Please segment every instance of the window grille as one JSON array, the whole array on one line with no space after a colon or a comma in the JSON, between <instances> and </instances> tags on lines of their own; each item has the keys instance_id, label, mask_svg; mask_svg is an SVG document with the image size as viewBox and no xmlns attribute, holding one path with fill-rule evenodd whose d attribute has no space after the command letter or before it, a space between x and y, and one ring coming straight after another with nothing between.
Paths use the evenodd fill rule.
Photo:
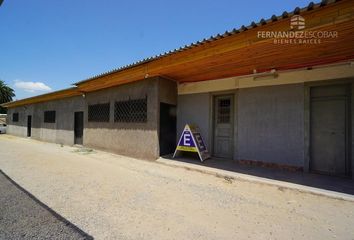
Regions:
<instances>
[{"instance_id":1,"label":"window grille","mask_svg":"<svg viewBox=\"0 0 354 240\"><path fill-rule=\"evenodd\" d=\"M56 119L56 111L45 111L44 114L44 122L47 123L55 123Z\"/></svg>"},{"instance_id":2,"label":"window grille","mask_svg":"<svg viewBox=\"0 0 354 240\"><path fill-rule=\"evenodd\" d=\"M231 116L231 103L230 99L219 99L218 102L218 108L217 123L230 123Z\"/></svg>"},{"instance_id":3,"label":"window grille","mask_svg":"<svg viewBox=\"0 0 354 240\"><path fill-rule=\"evenodd\" d=\"M12 117L12 121L14 122L18 122L19 120L19 113L13 113Z\"/></svg>"},{"instance_id":4,"label":"window grille","mask_svg":"<svg viewBox=\"0 0 354 240\"><path fill-rule=\"evenodd\" d=\"M88 121L91 122L109 122L110 114L110 103L105 103L103 104L99 104L89 105L88 108Z\"/></svg>"},{"instance_id":5,"label":"window grille","mask_svg":"<svg viewBox=\"0 0 354 240\"><path fill-rule=\"evenodd\" d=\"M123 101L115 102L114 117L114 121L117 122L133 122L140 123L147 122L147 98L142 98L144 99L138 99Z\"/></svg>"}]
</instances>

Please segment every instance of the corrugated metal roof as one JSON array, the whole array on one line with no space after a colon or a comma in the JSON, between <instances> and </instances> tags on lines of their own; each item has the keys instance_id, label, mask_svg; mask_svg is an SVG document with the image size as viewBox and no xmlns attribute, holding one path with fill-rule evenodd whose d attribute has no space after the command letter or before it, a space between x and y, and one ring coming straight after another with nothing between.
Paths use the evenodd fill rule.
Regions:
<instances>
[{"instance_id":1,"label":"corrugated metal roof","mask_svg":"<svg viewBox=\"0 0 354 240\"><path fill-rule=\"evenodd\" d=\"M71 91L76 92L78 93L76 94L81 94L76 86L64 89L62 89L57 91L53 91L48 93L43 94L34 96L32 97L21 99L5 103L0 104L0 106L5 107L7 107L23 103L30 101L34 99L37 99L52 95L59 94Z\"/></svg>"},{"instance_id":2,"label":"corrugated metal roof","mask_svg":"<svg viewBox=\"0 0 354 240\"><path fill-rule=\"evenodd\" d=\"M323 0L319 3L310 2L307 6L302 8L296 7L293 11L289 13L285 11L279 16L273 15L267 20L262 19L257 22L253 22L248 26L243 25L238 29L233 29L222 34L217 34L208 38L204 38L203 40L188 44L179 48L140 60L131 64L125 65L111 70L91 77L73 84L75 85L79 85L86 82L108 75L121 71L149 62L180 52L214 41L246 31L249 29L255 28L273 22L293 16L299 14L303 12L309 11L325 6L332 3L338 2L341 0Z\"/></svg>"}]
</instances>

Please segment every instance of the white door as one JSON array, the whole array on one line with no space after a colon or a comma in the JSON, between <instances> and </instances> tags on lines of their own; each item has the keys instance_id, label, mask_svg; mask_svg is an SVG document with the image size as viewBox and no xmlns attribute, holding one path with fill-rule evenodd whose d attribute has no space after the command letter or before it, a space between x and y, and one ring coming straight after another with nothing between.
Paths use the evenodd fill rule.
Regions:
<instances>
[{"instance_id":1,"label":"white door","mask_svg":"<svg viewBox=\"0 0 354 240\"><path fill-rule=\"evenodd\" d=\"M234 127L233 118L233 105L234 103L232 95L226 95L222 96L218 96L214 98L214 141L213 156L223 158L228 158L233 159L233 125Z\"/></svg>"}]
</instances>

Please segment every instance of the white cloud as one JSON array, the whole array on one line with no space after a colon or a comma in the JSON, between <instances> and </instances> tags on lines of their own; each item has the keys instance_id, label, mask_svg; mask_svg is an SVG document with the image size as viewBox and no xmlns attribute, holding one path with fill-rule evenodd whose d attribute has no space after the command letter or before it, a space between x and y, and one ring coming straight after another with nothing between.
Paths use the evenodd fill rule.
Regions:
<instances>
[{"instance_id":1,"label":"white cloud","mask_svg":"<svg viewBox=\"0 0 354 240\"><path fill-rule=\"evenodd\" d=\"M21 89L27 92L33 93L39 91L50 91L52 90L51 87L50 87L45 84L41 82L36 82L16 80L15 81L14 87L18 89Z\"/></svg>"}]
</instances>

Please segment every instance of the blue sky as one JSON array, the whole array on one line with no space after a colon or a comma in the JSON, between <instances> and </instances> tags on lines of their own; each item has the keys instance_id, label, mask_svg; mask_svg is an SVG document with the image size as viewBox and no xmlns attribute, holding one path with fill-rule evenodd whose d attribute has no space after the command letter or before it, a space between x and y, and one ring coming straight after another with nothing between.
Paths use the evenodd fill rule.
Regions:
<instances>
[{"instance_id":1,"label":"blue sky","mask_svg":"<svg viewBox=\"0 0 354 240\"><path fill-rule=\"evenodd\" d=\"M273 14L280 15L284 10L291 11L298 6L302 7L307 5L310 1L298 0L250 0L246 1L226 0L180 0L176 1L160 0L139 1L135 0L128 1L108 0L95 1L91 0L5 0L0 7L0 78L16 90L16 99L23 98L69 87L73 83L126 64L188 44L195 41L245 25L249 25L253 21L258 21L262 18L268 18Z\"/></svg>"}]
</instances>

